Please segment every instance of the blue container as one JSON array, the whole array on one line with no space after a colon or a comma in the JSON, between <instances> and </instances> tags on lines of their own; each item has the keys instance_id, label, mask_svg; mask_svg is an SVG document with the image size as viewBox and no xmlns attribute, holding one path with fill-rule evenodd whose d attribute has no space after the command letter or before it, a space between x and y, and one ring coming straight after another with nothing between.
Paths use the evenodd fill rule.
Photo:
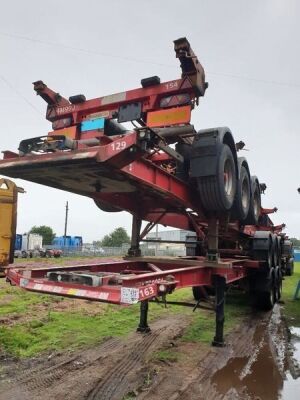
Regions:
<instances>
[{"instance_id":1,"label":"blue container","mask_svg":"<svg viewBox=\"0 0 300 400\"><path fill-rule=\"evenodd\" d=\"M52 242L52 245L61 248L65 247L72 248L77 248L82 247L82 237L80 236L69 236L63 237L65 236L58 236L60 237L55 237Z\"/></svg>"},{"instance_id":2,"label":"blue container","mask_svg":"<svg viewBox=\"0 0 300 400\"><path fill-rule=\"evenodd\" d=\"M22 235L20 234L16 234L15 241L15 245L14 249L17 250L21 250L22 246Z\"/></svg>"},{"instance_id":3,"label":"blue container","mask_svg":"<svg viewBox=\"0 0 300 400\"><path fill-rule=\"evenodd\" d=\"M77 247L75 248L82 247L82 237L80 236L75 236L71 238L71 247Z\"/></svg>"},{"instance_id":4,"label":"blue container","mask_svg":"<svg viewBox=\"0 0 300 400\"><path fill-rule=\"evenodd\" d=\"M294 261L299 262L300 262L300 250L298 249L294 249Z\"/></svg>"},{"instance_id":5,"label":"blue container","mask_svg":"<svg viewBox=\"0 0 300 400\"><path fill-rule=\"evenodd\" d=\"M58 236L60 237L55 237L52 242L52 245L58 247L69 247L70 245L70 238L72 237L68 236L64 237L65 236Z\"/></svg>"}]
</instances>

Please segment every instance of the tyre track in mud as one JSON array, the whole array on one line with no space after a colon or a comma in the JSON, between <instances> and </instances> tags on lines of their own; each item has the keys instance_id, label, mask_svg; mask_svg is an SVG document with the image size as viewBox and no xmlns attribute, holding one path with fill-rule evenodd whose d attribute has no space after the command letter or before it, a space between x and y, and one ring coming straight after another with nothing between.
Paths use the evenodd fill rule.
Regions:
<instances>
[{"instance_id":1,"label":"tyre track in mud","mask_svg":"<svg viewBox=\"0 0 300 400\"><path fill-rule=\"evenodd\" d=\"M134 389L136 384L142 384L146 369L144 363L154 349L157 350L182 333L184 328L188 325L189 319L182 316L174 315L152 323L152 332L145 335L135 333L130 335L127 339L117 338L111 338L93 348L78 351L70 355L65 355L38 361L36 366L28 368L25 364L12 374L10 381L0 384L0 400L48 400L52 399L79 400L109 400L122 399L129 391Z\"/></svg>"},{"instance_id":2,"label":"tyre track in mud","mask_svg":"<svg viewBox=\"0 0 300 400\"><path fill-rule=\"evenodd\" d=\"M46 368L42 366L35 368L30 369L26 371L18 377L17 377L16 381L21 384L26 386L30 390L38 389L42 389L51 386L52 383L60 379L68 373L78 369L86 368L87 364L91 364L91 360L85 360L84 354L80 354L82 355L74 356L65 361L52 365ZM110 338L101 345L101 352L110 351L114 349L119 344L119 340L114 338ZM99 361L103 356L103 352L101 355L96 357L93 362Z\"/></svg>"},{"instance_id":3,"label":"tyre track in mud","mask_svg":"<svg viewBox=\"0 0 300 400\"><path fill-rule=\"evenodd\" d=\"M142 391L137 395L137 400L158 400L164 398L171 400L250 400L254 398L248 391L247 383L252 382L249 378L260 354L268 346L267 360L273 364L272 369L273 376L280 375L280 361L275 353L271 358L271 352L274 345L274 336L278 334L272 331L272 315L280 313L277 305L272 313L251 315L227 336L226 347L222 348L194 348L191 353L187 352L183 353L188 362L179 359L177 363L162 367L157 380L146 391ZM178 350L184 352L185 346L179 343ZM280 329L280 324L275 330ZM262 396L258 398L270 398Z\"/></svg>"},{"instance_id":4,"label":"tyre track in mud","mask_svg":"<svg viewBox=\"0 0 300 400\"><path fill-rule=\"evenodd\" d=\"M173 316L165 320L158 321L158 324L163 326L155 328L150 334L143 335L138 342L134 342L128 349L122 360L116 363L113 369L108 369L107 373L100 378L85 398L85 400L120 400L129 392L139 386L142 386L147 369L145 362L153 350L157 350L166 344L169 340L173 340L182 334L184 329L188 323L188 318L181 316Z\"/></svg>"},{"instance_id":5,"label":"tyre track in mud","mask_svg":"<svg viewBox=\"0 0 300 400\"><path fill-rule=\"evenodd\" d=\"M125 395L128 390L128 383L126 379L127 375L132 373L133 369L139 369L142 361L149 352L153 344L157 339L162 330L162 328L154 333L148 335L137 345L123 359L116 369L107 372L105 376L99 380L98 384L93 388L86 398L86 400L110 400L120 395Z\"/></svg>"},{"instance_id":6,"label":"tyre track in mud","mask_svg":"<svg viewBox=\"0 0 300 400\"><path fill-rule=\"evenodd\" d=\"M40 391L48 388L62 380L66 380L68 375L78 371L83 370L107 357L108 353L112 354L117 351L121 350L124 346L118 338L109 338L101 344L94 350L92 352L92 355L88 354L92 351L83 352L75 356L64 356L64 361L50 360L51 366L45 365L45 361L41 362L38 366L28 368L24 367L25 370L16 375L15 379L11 381L9 387L0 392L0 400L5 399L23 399L17 393L21 391L15 388L22 387L22 397L24 394L24 399L35 398L32 393L36 391Z\"/></svg>"}]
</instances>

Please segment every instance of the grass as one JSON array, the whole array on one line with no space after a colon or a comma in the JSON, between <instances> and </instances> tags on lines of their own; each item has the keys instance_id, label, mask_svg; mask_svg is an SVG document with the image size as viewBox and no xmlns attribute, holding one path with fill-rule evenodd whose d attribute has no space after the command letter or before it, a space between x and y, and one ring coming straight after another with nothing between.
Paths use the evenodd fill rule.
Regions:
<instances>
[{"instance_id":1,"label":"grass","mask_svg":"<svg viewBox=\"0 0 300 400\"><path fill-rule=\"evenodd\" d=\"M225 319L224 330L225 334L229 332L242 321L242 320L250 311L249 301L247 296L239 291L229 291L226 296L225 313ZM203 312L202 310L196 314L192 322L183 336L183 340L187 341L207 343L211 343L215 332L215 314L212 312Z\"/></svg>"},{"instance_id":2,"label":"grass","mask_svg":"<svg viewBox=\"0 0 300 400\"><path fill-rule=\"evenodd\" d=\"M170 350L164 349L166 350L160 350L154 353L153 355L153 359L165 362L174 362L178 360L178 353L174 352L174 350Z\"/></svg>"},{"instance_id":3,"label":"grass","mask_svg":"<svg viewBox=\"0 0 300 400\"><path fill-rule=\"evenodd\" d=\"M80 261L80 260L84 261L88 259L108 258L106 257L108 256L103 256L98 254L96 255L88 255L75 257L73 256L63 256L56 258L43 258L39 257L27 258L16 258L14 259L14 263L19 264L34 263L53 264L62 264L66 262L66 261L70 262L75 261ZM118 258L121 256L111 256L111 258Z\"/></svg>"},{"instance_id":4,"label":"grass","mask_svg":"<svg viewBox=\"0 0 300 400\"><path fill-rule=\"evenodd\" d=\"M282 299L284 303L283 306L283 313L289 326L300 326L300 299L296 300L293 299L296 287L300 279L300 262L294 263L294 272L293 276L289 277L285 277L285 279L283 282L283 286Z\"/></svg>"},{"instance_id":5,"label":"grass","mask_svg":"<svg viewBox=\"0 0 300 400\"><path fill-rule=\"evenodd\" d=\"M1 325L0 330L0 342L5 351L13 355L21 357L30 357L46 351L73 349L98 342L109 336L124 336L136 329L139 318L139 305L128 307L122 307L111 305L99 304L99 314L93 315L87 315L80 311L71 311L67 309L62 311L55 311L55 303L64 301L65 303L77 301L57 297L27 292L18 288L2 284L3 290L0 290L0 317L20 316L25 321L9 326ZM153 320L168 313L186 313L190 311L179 306L173 306L167 309L160 305L151 302L149 314L149 321ZM176 292L171 296L173 300L182 300L186 301L191 299L191 290L184 289ZM42 303L46 308L36 316L34 306ZM6 296L10 296L1 306Z\"/></svg>"},{"instance_id":6,"label":"grass","mask_svg":"<svg viewBox=\"0 0 300 400\"><path fill-rule=\"evenodd\" d=\"M0 342L3 350L10 354L21 357L31 357L44 352L72 349L97 343L109 336L125 336L136 329L139 318L139 305L127 307L93 303L93 315L79 308L68 307L72 302L78 304L76 300L28 292L15 287L11 287L3 281L0 285L0 319L11 318L16 320L12 325L0 324ZM185 332L182 339L191 342L211 343L214 334L215 324L215 315L212 311L197 310L193 314L190 308L174 305L165 308L162 304L150 303L149 322L159 317L172 313L191 316L191 323ZM225 333L227 333L238 324L250 311L247 297L239 292L231 290L226 296L225 319ZM285 277L283 288L283 312L290 325L299 326L300 322L299 301L292 300L296 285L300 277L300 262L295 267L295 274L291 277ZM188 301L192 300L191 288L187 288L176 291L167 298L171 301ZM168 349L159 351L155 354L158 358L173 361L176 354ZM61 304L65 306L63 310L56 306ZM89 310L89 304L85 304L85 310ZM38 314L36 310L38 306L42 306Z\"/></svg>"}]
</instances>

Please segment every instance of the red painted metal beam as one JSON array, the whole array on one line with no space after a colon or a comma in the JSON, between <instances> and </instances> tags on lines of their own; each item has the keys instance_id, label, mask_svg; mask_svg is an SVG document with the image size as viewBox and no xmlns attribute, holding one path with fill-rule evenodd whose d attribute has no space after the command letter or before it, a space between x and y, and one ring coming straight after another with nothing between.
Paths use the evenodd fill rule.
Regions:
<instances>
[{"instance_id":1,"label":"red painted metal beam","mask_svg":"<svg viewBox=\"0 0 300 400\"><path fill-rule=\"evenodd\" d=\"M14 284L27 290L74 297L119 304L131 304L149 298L156 297L160 292L162 287L168 287L172 290L186 287L212 285L214 275L224 276L226 283L231 283L246 277L249 268L259 268L259 262L248 260L225 259L217 263L208 262L203 256L194 260L186 259L159 259L155 262L151 258L145 261L126 260L90 265L85 265L65 267L45 267L33 269L23 268L9 268L6 272L7 278ZM95 275L104 272L115 278L114 283L95 286L91 286L75 282L54 281L47 278L47 272L67 273L78 272Z\"/></svg>"}]
</instances>

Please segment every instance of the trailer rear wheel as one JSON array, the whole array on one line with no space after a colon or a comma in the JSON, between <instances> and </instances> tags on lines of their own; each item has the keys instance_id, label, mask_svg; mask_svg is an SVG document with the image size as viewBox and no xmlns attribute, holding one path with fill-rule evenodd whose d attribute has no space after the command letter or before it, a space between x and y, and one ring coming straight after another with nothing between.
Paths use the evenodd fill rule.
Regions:
<instances>
[{"instance_id":1,"label":"trailer rear wheel","mask_svg":"<svg viewBox=\"0 0 300 400\"><path fill-rule=\"evenodd\" d=\"M278 264L277 264L282 271L282 241L281 236L278 235L277 237L277 241L278 257Z\"/></svg>"},{"instance_id":2,"label":"trailer rear wheel","mask_svg":"<svg viewBox=\"0 0 300 400\"><path fill-rule=\"evenodd\" d=\"M202 287L198 286L193 286L192 288L194 300L197 301L198 301L205 298L206 297L202 289Z\"/></svg>"},{"instance_id":3,"label":"trailer rear wheel","mask_svg":"<svg viewBox=\"0 0 300 400\"><path fill-rule=\"evenodd\" d=\"M260 310L264 311L268 311L272 309L276 301L276 293L275 276L275 272L273 267L268 273L258 274L256 278L257 279L256 284L257 287L255 293L255 306Z\"/></svg>"},{"instance_id":4,"label":"trailer rear wheel","mask_svg":"<svg viewBox=\"0 0 300 400\"><path fill-rule=\"evenodd\" d=\"M231 209L235 198L236 190L236 168L234 158L231 150L229 146L225 144L223 144L218 160L216 175L197 178L199 191L203 208L207 211L227 211Z\"/></svg>"},{"instance_id":5,"label":"trailer rear wheel","mask_svg":"<svg viewBox=\"0 0 300 400\"><path fill-rule=\"evenodd\" d=\"M259 218L261 210L261 194L259 182L256 176L251 176L251 193L249 210L248 215L245 221L245 224L252 225L257 225L258 223Z\"/></svg>"},{"instance_id":6,"label":"trailer rear wheel","mask_svg":"<svg viewBox=\"0 0 300 400\"><path fill-rule=\"evenodd\" d=\"M277 267L278 263L278 242L276 233L271 235L272 239L272 265L275 269Z\"/></svg>"},{"instance_id":7,"label":"trailer rear wheel","mask_svg":"<svg viewBox=\"0 0 300 400\"><path fill-rule=\"evenodd\" d=\"M276 297L276 301L278 301L281 299L282 289L282 274L281 269L278 265L275 270L275 287Z\"/></svg>"},{"instance_id":8,"label":"trailer rear wheel","mask_svg":"<svg viewBox=\"0 0 300 400\"><path fill-rule=\"evenodd\" d=\"M287 276L292 276L294 272L294 260L292 259L288 259L290 260L287 260L286 264L286 268L285 273Z\"/></svg>"},{"instance_id":9,"label":"trailer rear wheel","mask_svg":"<svg viewBox=\"0 0 300 400\"><path fill-rule=\"evenodd\" d=\"M275 303L275 300L273 291L263 291L265 292L260 292L257 294L256 307L260 310L264 311L268 311L272 309Z\"/></svg>"},{"instance_id":10,"label":"trailer rear wheel","mask_svg":"<svg viewBox=\"0 0 300 400\"><path fill-rule=\"evenodd\" d=\"M265 267L268 271L272 268L273 264L273 246L272 239L271 235L269 231L257 231L254 236L253 241L253 257L254 259L259 261L264 262Z\"/></svg>"},{"instance_id":11,"label":"trailer rear wheel","mask_svg":"<svg viewBox=\"0 0 300 400\"><path fill-rule=\"evenodd\" d=\"M192 287L193 295L194 299L197 301L207 298L209 296L215 296L215 288L211 286L194 286Z\"/></svg>"},{"instance_id":12,"label":"trailer rear wheel","mask_svg":"<svg viewBox=\"0 0 300 400\"><path fill-rule=\"evenodd\" d=\"M248 172L244 165L240 166L239 178L237 182L237 188L235 201L233 207L233 213L234 217L240 220L245 220L248 214L250 205L250 197L251 193L250 188L250 180Z\"/></svg>"}]
</instances>

